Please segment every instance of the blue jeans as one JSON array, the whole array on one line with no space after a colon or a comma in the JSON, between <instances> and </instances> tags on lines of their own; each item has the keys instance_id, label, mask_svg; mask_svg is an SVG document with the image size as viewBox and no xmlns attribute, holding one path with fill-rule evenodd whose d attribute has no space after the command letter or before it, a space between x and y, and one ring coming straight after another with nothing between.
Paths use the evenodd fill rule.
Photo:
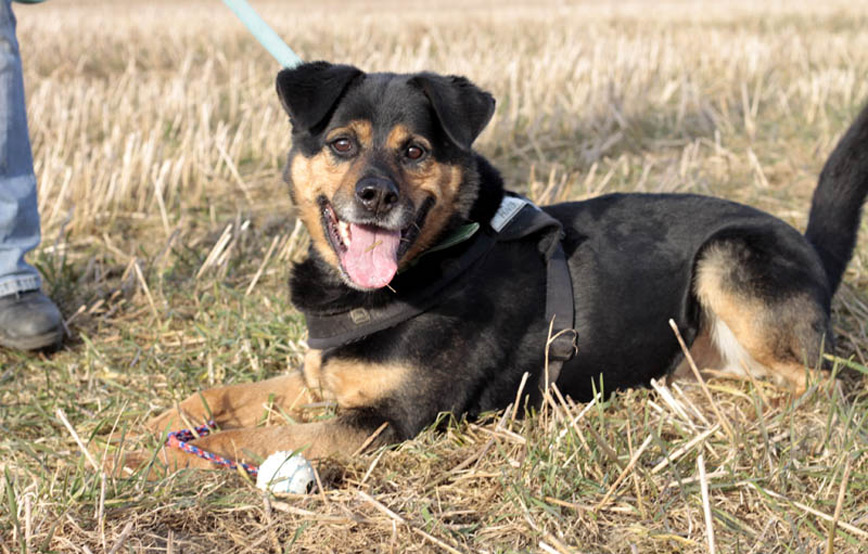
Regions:
<instances>
[{"instance_id":1,"label":"blue jeans","mask_svg":"<svg viewBox=\"0 0 868 554\"><path fill-rule=\"evenodd\" d=\"M16 21L11 9L11 0L0 0L0 296L37 289L41 286L39 272L24 261L24 255L40 243L40 227L36 191L36 185L27 123L21 61L16 35Z\"/></svg>"}]
</instances>

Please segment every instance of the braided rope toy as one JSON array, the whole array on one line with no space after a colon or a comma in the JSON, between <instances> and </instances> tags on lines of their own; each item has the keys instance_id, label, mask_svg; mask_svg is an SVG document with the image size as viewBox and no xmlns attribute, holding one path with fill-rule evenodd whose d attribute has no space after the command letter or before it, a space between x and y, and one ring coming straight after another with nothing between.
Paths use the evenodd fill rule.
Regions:
<instances>
[{"instance_id":1,"label":"braided rope toy","mask_svg":"<svg viewBox=\"0 0 868 554\"><path fill-rule=\"evenodd\" d=\"M199 437L204 437L209 435L211 431L216 429L216 421L210 420L203 425L193 429L195 430L185 429L169 432L167 438L165 445L172 448L177 448L183 451L207 460L224 467L232 469L236 469L240 466L252 477L256 477L259 470L256 465L244 463L238 463L234 461L204 450L189 443Z\"/></svg>"}]
</instances>

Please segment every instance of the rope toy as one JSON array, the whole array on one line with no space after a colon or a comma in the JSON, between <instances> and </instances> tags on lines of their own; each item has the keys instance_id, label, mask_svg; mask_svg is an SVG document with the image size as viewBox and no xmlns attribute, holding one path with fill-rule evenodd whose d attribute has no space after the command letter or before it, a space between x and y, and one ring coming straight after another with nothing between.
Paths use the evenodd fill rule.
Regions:
<instances>
[{"instance_id":1,"label":"rope toy","mask_svg":"<svg viewBox=\"0 0 868 554\"><path fill-rule=\"evenodd\" d=\"M203 425L198 427L193 430L185 429L169 432L167 438L165 445L172 448L176 448L224 467L237 470L239 466L245 470L251 477L255 478L259 471L258 466L245 463L238 463L234 461L204 450L196 446L189 443L197 438L197 433L199 437L204 437L210 435L211 431L216 429L216 421L210 420Z\"/></svg>"}]
</instances>

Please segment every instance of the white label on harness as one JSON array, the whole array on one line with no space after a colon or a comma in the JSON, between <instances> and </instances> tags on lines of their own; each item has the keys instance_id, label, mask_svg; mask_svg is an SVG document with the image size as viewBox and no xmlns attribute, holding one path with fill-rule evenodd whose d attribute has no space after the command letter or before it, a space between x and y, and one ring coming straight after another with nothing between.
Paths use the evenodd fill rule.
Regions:
<instances>
[{"instance_id":1,"label":"white label on harness","mask_svg":"<svg viewBox=\"0 0 868 554\"><path fill-rule=\"evenodd\" d=\"M499 232L509 224L509 223L524 206L532 203L524 198L505 195L496 213L489 223L494 231Z\"/></svg>"}]
</instances>

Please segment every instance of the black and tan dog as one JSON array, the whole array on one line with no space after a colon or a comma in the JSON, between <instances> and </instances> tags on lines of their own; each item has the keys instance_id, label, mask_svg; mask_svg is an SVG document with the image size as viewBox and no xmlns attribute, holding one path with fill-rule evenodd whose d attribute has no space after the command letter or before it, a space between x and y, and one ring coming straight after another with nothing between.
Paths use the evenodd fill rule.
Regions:
<instances>
[{"instance_id":1,"label":"black and tan dog","mask_svg":"<svg viewBox=\"0 0 868 554\"><path fill-rule=\"evenodd\" d=\"M378 429L377 445L411 438L443 412L470 415L503 408L513 401L526 371L531 377L524 392L537 401L550 326L553 249L551 226L512 223L517 209L562 226L561 248L568 266L567 297L574 299L574 317L563 326L578 331L578 352L564 366L556 382L561 391L580 401L590 398L595 388L607 391L641 385L679 367L683 355L667 322L672 317L705 367L764 375L801 393L830 342L830 302L853 251L868 180L868 111L863 111L837 147L820 176L805 236L780 220L749 207L714 198L691 195L618 194L537 209L505 194L497 171L470 147L494 112L494 99L464 78L431 74L364 73L353 67L318 62L280 72L276 88L292 123L292 145L284 177L312 240L308 258L293 269L292 301L311 321L311 346L302 369L268 381L207 390L179 404L186 418L173 409L149 422L157 430L174 429L212 414L225 430L196 442L205 449L231 457L264 456L278 450L304 449L310 458L353 453ZM322 422L256 428L267 402L293 411L311 398L336 402L337 416ZM209 463L176 450L165 453L172 466L209 467Z\"/></svg>"}]
</instances>

